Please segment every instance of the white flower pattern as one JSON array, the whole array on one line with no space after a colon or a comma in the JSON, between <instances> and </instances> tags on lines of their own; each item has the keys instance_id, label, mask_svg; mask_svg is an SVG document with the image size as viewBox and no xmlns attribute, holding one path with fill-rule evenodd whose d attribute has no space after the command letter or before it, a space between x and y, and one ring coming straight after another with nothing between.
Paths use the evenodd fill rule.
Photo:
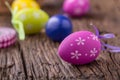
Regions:
<instances>
[{"instance_id":1,"label":"white flower pattern","mask_svg":"<svg viewBox=\"0 0 120 80\"><path fill-rule=\"evenodd\" d=\"M84 45L85 43L84 44L85 40L86 39L83 39L80 37L74 41L78 42L77 43L77 45L81 45L79 44Z\"/></svg>"},{"instance_id":2,"label":"white flower pattern","mask_svg":"<svg viewBox=\"0 0 120 80\"><path fill-rule=\"evenodd\" d=\"M94 40L98 41L98 37L95 35L93 34L89 36L93 37L91 38Z\"/></svg>"},{"instance_id":3,"label":"white flower pattern","mask_svg":"<svg viewBox=\"0 0 120 80\"><path fill-rule=\"evenodd\" d=\"M81 13L81 9L80 8L76 8L74 11L75 14L77 15Z\"/></svg>"},{"instance_id":4,"label":"white flower pattern","mask_svg":"<svg viewBox=\"0 0 120 80\"><path fill-rule=\"evenodd\" d=\"M70 44L70 46L73 46L73 44Z\"/></svg>"},{"instance_id":5,"label":"white flower pattern","mask_svg":"<svg viewBox=\"0 0 120 80\"><path fill-rule=\"evenodd\" d=\"M69 4L70 3L74 2L74 0L69 0Z\"/></svg>"},{"instance_id":6,"label":"white flower pattern","mask_svg":"<svg viewBox=\"0 0 120 80\"><path fill-rule=\"evenodd\" d=\"M88 56L88 54L85 54L85 56Z\"/></svg>"},{"instance_id":7,"label":"white flower pattern","mask_svg":"<svg viewBox=\"0 0 120 80\"><path fill-rule=\"evenodd\" d=\"M22 6L23 8L27 6L26 3L22 3Z\"/></svg>"},{"instance_id":8,"label":"white flower pattern","mask_svg":"<svg viewBox=\"0 0 120 80\"><path fill-rule=\"evenodd\" d=\"M26 18L26 16L27 15L24 14L20 15L20 19L23 20L27 19Z\"/></svg>"},{"instance_id":9,"label":"white flower pattern","mask_svg":"<svg viewBox=\"0 0 120 80\"><path fill-rule=\"evenodd\" d=\"M74 58L78 60L80 58L78 57L82 55L76 50L75 52L71 52L71 56L72 54L71 59L75 59Z\"/></svg>"},{"instance_id":10,"label":"white flower pattern","mask_svg":"<svg viewBox=\"0 0 120 80\"><path fill-rule=\"evenodd\" d=\"M95 49L97 48L93 48L93 50L90 50L91 55L89 56L93 57L91 56L96 56L96 53L99 52Z\"/></svg>"},{"instance_id":11,"label":"white flower pattern","mask_svg":"<svg viewBox=\"0 0 120 80\"><path fill-rule=\"evenodd\" d=\"M85 5L84 4L84 0L79 0L78 4L81 6Z\"/></svg>"},{"instance_id":12,"label":"white flower pattern","mask_svg":"<svg viewBox=\"0 0 120 80\"><path fill-rule=\"evenodd\" d=\"M36 7L36 4L35 3L31 3L32 6L35 7Z\"/></svg>"},{"instance_id":13,"label":"white flower pattern","mask_svg":"<svg viewBox=\"0 0 120 80\"><path fill-rule=\"evenodd\" d=\"M34 11L33 15L36 19L40 17L40 14L35 12Z\"/></svg>"}]
</instances>

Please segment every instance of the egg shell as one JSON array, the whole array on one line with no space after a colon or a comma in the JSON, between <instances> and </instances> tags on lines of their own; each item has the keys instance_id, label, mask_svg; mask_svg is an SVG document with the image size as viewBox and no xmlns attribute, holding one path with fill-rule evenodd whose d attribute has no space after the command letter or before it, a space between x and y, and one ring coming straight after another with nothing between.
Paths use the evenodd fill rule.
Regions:
<instances>
[{"instance_id":1,"label":"egg shell","mask_svg":"<svg viewBox=\"0 0 120 80\"><path fill-rule=\"evenodd\" d=\"M46 25L46 33L48 37L55 41L61 42L59 41L61 41L70 34L72 33L72 25L71 20L67 17L63 15L59 14L58 15L52 16L49 20Z\"/></svg>"},{"instance_id":2,"label":"egg shell","mask_svg":"<svg viewBox=\"0 0 120 80\"><path fill-rule=\"evenodd\" d=\"M7 27L0 27L0 48L5 48L9 46L10 46L16 42L16 37L17 39L16 32L14 29Z\"/></svg>"},{"instance_id":3,"label":"egg shell","mask_svg":"<svg viewBox=\"0 0 120 80\"><path fill-rule=\"evenodd\" d=\"M79 31L71 34L63 40L59 47L58 51L58 55L65 61L69 63L79 65L80 63L80 65L89 63L95 60L98 56L101 49L101 44L97 36L95 35L94 34L94 33L87 31Z\"/></svg>"},{"instance_id":4,"label":"egg shell","mask_svg":"<svg viewBox=\"0 0 120 80\"><path fill-rule=\"evenodd\" d=\"M15 21L19 21L22 22L23 26L24 26L24 30L26 34L33 34L41 32L40 31L45 25L49 18L48 14L42 10L35 9L31 8L27 9L24 9L18 12L13 16L13 20ZM18 24L14 24L13 22L14 27L17 28L18 28L19 25Z\"/></svg>"},{"instance_id":5,"label":"egg shell","mask_svg":"<svg viewBox=\"0 0 120 80\"><path fill-rule=\"evenodd\" d=\"M63 6L63 11L66 13L71 16L81 16L85 14L89 11L90 7L90 3L89 0L65 0Z\"/></svg>"},{"instance_id":6,"label":"egg shell","mask_svg":"<svg viewBox=\"0 0 120 80\"><path fill-rule=\"evenodd\" d=\"M17 6L18 10L19 11L26 8L34 8L39 9L40 7L38 3L36 1L32 0L17 0L13 1L11 8L12 6L12 10L14 10Z\"/></svg>"}]
</instances>

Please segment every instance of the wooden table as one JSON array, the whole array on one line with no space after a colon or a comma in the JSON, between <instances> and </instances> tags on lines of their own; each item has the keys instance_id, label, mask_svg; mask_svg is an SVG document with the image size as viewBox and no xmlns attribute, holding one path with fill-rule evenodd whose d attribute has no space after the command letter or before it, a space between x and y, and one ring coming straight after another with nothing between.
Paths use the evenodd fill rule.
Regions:
<instances>
[{"instance_id":1,"label":"wooden table","mask_svg":"<svg viewBox=\"0 0 120 80\"><path fill-rule=\"evenodd\" d=\"M22 41L18 40L15 45L5 49L0 49L0 80L50 80L120 80L120 53L116 54L105 51L102 51L98 58L93 62L89 64L80 66L77 66L69 64L61 60L57 55L57 51L59 44L60 43L54 42L48 38L45 34L45 32L41 32L40 34L29 36L28 35L24 41ZM107 40L104 41L107 43L113 45L120 46L120 0L91 0L91 7L92 5L90 12L85 16L81 18L72 18L72 22L74 26L74 30L72 31L86 30L95 31L89 25L90 22L93 22L99 29L101 34L108 33L114 33L116 36L116 38ZM10 22L10 15L6 13L2 14L0 14L0 26L12 26ZM43 7L43 9L49 13L51 15L58 13L60 9L59 7L55 8L51 7Z\"/></svg>"}]
</instances>

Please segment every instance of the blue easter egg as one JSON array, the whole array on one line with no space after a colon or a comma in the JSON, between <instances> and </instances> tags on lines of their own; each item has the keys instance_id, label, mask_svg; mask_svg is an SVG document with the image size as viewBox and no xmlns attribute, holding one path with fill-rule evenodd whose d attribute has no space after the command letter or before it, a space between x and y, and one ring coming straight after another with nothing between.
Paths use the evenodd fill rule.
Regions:
<instances>
[{"instance_id":1,"label":"blue easter egg","mask_svg":"<svg viewBox=\"0 0 120 80\"><path fill-rule=\"evenodd\" d=\"M61 41L70 34L72 33L72 25L71 21L67 16L61 15L54 15L56 16L52 16L48 21L46 25L46 33L48 37L54 41L56 41L60 42Z\"/></svg>"}]
</instances>

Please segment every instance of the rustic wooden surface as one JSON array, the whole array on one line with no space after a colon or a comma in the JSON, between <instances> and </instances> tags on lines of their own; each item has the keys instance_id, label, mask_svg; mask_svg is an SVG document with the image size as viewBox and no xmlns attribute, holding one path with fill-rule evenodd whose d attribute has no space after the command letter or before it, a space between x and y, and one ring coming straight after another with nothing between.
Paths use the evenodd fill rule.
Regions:
<instances>
[{"instance_id":1,"label":"rustic wooden surface","mask_svg":"<svg viewBox=\"0 0 120 80\"><path fill-rule=\"evenodd\" d=\"M102 51L99 57L93 62L89 64L80 66L77 66L66 63L60 59L57 55L57 51L59 44L59 43L51 41L45 34L46 33L42 32L39 34L31 36L27 36L25 40L23 41L17 41L16 44L6 49L0 49L0 80L50 80L120 80L120 53L116 54L105 51L104 52ZM105 40L106 43L113 45L120 46L120 0L99 0L101 1L95 0L91 0L91 11L85 16L79 19L72 19L72 22L74 26L74 31L78 31L83 29L93 31L91 27L89 25L90 22L93 22L99 29L102 35L104 33L110 32L114 33L116 36L116 38L108 40ZM10 15L0 13L0 26L12 26L10 22ZM60 8L47 7L43 7L44 11L45 10L51 15L55 14L59 12Z\"/></svg>"}]
</instances>

